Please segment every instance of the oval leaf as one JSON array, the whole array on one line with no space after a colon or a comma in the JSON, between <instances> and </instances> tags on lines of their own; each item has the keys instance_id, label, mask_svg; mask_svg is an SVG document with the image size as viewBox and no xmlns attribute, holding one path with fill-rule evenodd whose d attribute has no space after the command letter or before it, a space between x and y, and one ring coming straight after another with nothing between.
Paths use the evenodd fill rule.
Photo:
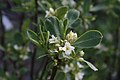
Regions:
<instances>
[{"instance_id":1,"label":"oval leaf","mask_svg":"<svg viewBox=\"0 0 120 80\"><path fill-rule=\"evenodd\" d=\"M49 33L58 37L60 36L60 29L59 22L57 18L52 16L52 17L47 18L47 20L45 22L47 30L51 32Z\"/></svg>"},{"instance_id":2,"label":"oval leaf","mask_svg":"<svg viewBox=\"0 0 120 80\"><path fill-rule=\"evenodd\" d=\"M28 37L34 44L38 46L39 44L39 39L37 34L31 30L28 30L27 33Z\"/></svg>"},{"instance_id":3,"label":"oval leaf","mask_svg":"<svg viewBox=\"0 0 120 80\"><path fill-rule=\"evenodd\" d=\"M100 43L103 36L102 35L99 31L95 30L90 30L86 32L82 35L75 41L73 45L76 47L83 48L90 48L95 46L99 44Z\"/></svg>"},{"instance_id":4,"label":"oval leaf","mask_svg":"<svg viewBox=\"0 0 120 80\"><path fill-rule=\"evenodd\" d=\"M84 0L83 9L83 14L87 14L89 12L91 4L91 0Z\"/></svg>"},{"instance_id":5,"label":"oval leaf","mask_svg":"<svg viewBox=\"0 0 120 80\"><path fill-rule=\"evenodd\" d=\"M74 9L72 9L68 11L67 17L69 21L69 26L72 24L79 18L80 12Z\"/></svg>"},{"instance_id":6,"label":"oval leaf","mask_svg":"<svg viewBox=\"0 0 120 80\"><path fill-rule=\"evenodd\" d=\"M29 20L31 19L25 19L23 25L22 24L22 29L21 29L24 36L26 37L27 33L26 35L26 31L27 31L31 21Z\"/></svg>"},{"instance_id":7,"label":"oval leaf","mask_svg":"<svg viewBox=\"0 0 120 80\"><path fill-rule=\"evenodd\" d=\"M68 7L63 6L55 10L55 14L58 19L60 19L64 18L65 14L67 13Z\"/></svg>"}]
</instances>

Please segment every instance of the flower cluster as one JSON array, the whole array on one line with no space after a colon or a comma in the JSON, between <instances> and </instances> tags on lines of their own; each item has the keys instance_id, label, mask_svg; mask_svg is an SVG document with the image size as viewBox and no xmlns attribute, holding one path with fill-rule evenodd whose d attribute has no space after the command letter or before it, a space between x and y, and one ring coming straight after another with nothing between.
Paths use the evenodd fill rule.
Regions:
<instances>
[{"instance_id":1,"label":"flower cluster","mask_svg":"<svg viewBox=\"0 0 120 80\"><path fill-rule=\"evenodd\" d=\"M51 46L50 45L50 50L49 51L53 54L54 53L58 53L59 59L61 59L65 58L70 59L70 57L73 57L71 55L75 53L75 47L71 45L71 44L77 40L77 34L71 31L66 35L66 36L65 40L62 40L58 38L53 35L52 34L50 40L49 38L49 43ZM72 62L69 62L60 68L64 71L63 72L67 73L72 72L74 72L73 74L75 74L75 80L83 79L82 78L84 74L80 71L75 72L73 71L76 71L76 69L81 69L85 67L78 61L74 62L77 64L73 64ZM85 54L83 53L85 52L81 51L79 53L81 57ZM76 68L75 66L76 65Z\"/></svg>"},{"instance_id":2,"label":"flower cluster","mask_svg":"<svg viewBox=\"0 0 120 80\"><path fill-rule=\"evenodd\" d=\"M79 62L76 62L76 64L74 63L70 63L69 65L67 64L63 67L62 68L64 72L64 73L68 74L69 72L75 76L75 80L82 80L85 73L81 70L85 67Z\"/></svg>"},{"instance_id":3,"label":"flower cluster","mask_svg":"<svg viewBox=\"0 0 120 80\"><path fill-rule=\"evenodd\" d=\"M74 52L75 47L70 44L75 41L77 38L77 34L72 32L71 30L70 33L68 33L65 40L62 40L58 38L53 35L51 37L49 40L49 43L54 45L54 49L50 50L52 52L57 52L61 53L65 56L69 56L73 53L71 52Z\"/></svg>"},{"instance_id":4,"label":"flower cluster","mask_svg":"<svg viewBox=\"0 0 120 80\"><path fill-rule=\"evenodd\" d=\"M77 40L77 34L71 31L65 36L67 37L63 40L59 38L54 36L55 35L51 35L51 38L49 40L50 47L49 51L52 55L56 55L59 57L57 58L64 61L62 63L64 64L61 66L61 70L62 69L64 73L69 73L69 72L73 74L75 76L75 80L82 80L83 76L84 76L84 72L81 70L85 67L81 64L83 62L87 64L89 67L95 71L99 70L93 65L89 62L85 60L84 61L83 55L84 57L84 53L83 50L78 49L73 46L75 45L71 45ZM52 59L55 60L55 58ZM79 50L81 51L78 51Z\"/></svg>"}]
</instances>

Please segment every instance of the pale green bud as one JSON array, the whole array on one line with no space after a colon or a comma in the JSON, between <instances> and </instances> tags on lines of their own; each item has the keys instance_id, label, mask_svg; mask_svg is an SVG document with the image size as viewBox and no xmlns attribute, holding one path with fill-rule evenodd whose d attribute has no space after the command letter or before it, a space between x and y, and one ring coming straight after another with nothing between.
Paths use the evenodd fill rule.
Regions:
<instances>
[{"instance_id":1,"label":"pale green bud","mask_svg":"<svg viewBox=\"0 0 120 80\"><path fill-rule=\"evenodd\" d=\"M66 39L70 42L75 42L73 41L77 40L77 34L71 31L67 34Z\"/></svg>"}]
</instances>

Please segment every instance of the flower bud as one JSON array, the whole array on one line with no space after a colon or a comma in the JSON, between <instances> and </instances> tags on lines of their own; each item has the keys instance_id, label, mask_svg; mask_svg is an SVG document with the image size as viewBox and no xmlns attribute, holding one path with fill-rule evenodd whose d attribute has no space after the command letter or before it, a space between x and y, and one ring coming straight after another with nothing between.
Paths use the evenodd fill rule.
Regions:
<instances>
[{"instance_id":1,"label":"flower bud","mask_svg":"<svg viewBox=\"0 0 120 80\"><path fill-rule=\"evenodd\" d=\"M77 34L71 31L70 31L68 35L67 33L66 39L70 42L74 42L77 38Z\"/></svg>"},{"instance_id":2,"label":"flower bud","mask_svg":"<svg viewBox=\"0 0 120 80\"><path fill-rule=\"evenodd\" d=\"M49 11L46 11L46 13L45 17L49 17L55 14L55 12L53 8L49 8Z\"/></svg>"},{"instance_id":3,"label":"flower bud","mask_svg":"<svg viewBox=\"0 0 120 80\"><path fill-rule=\"evenodd\" d=\"M55 12L53 8L49 8L50 13L54 14Z\"/></svg>"},{"instance_id":4,"label":"flower bud","mask_svg":"<svg viewBox=\"0 0 120 80\"><path fill-rule=\"evenodd\" d=\"M53 37L49 39L49 43L51 44L54 43L58 43L59 42L58 38L53 35L50 37Z\"/></svg>"},{"instance_id":5,"label":"flower bud","mask_svg":"<svg viewBox=\"0 0 120 80\"><path fill-rule=\"evenodd\" d=\"M80 56L84 56L84 54L83 50L81 51L80 52Z\"/></svg>"}]
</instances>

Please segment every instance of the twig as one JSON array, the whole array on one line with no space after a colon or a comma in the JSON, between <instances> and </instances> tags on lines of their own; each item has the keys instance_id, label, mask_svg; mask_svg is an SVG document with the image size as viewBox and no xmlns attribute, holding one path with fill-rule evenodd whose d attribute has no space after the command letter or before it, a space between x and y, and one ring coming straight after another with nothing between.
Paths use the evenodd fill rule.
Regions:
<instances>
[{"instance_id":1,"label":"twig","mask_svg":"<svg viewBox=\"0 0 120 80\"><path fill-rule=\"evenodd\" d=\"M56 74L57 70L57 66L54 66L53 69L52 74L50 80L54 80L54 78Z\"/></svg>"},{"instance_id":2,"label":"twig","mask_svg":"<svg viewBox=\"0 0 120 80\"><path fill-rule=\"evenodd\" d=\"M0 19L0 43L3 47L4 45L4 39L5 31L4 27L2 23L2 16ZM0 15L2 15L1 10L0 11Z\"/></svg>"},{"instance_id":3,"label":"twig","mask_svg":"<svg viewBox=\"0 0 120 80\"><path fill-rule=\"evenodd\" d=\"M33 80L34 70L34 66L36 53L36 48L37 47L33 46L34 50L33 48L33 54L32 52L33 56L32 54L31 66L31 73L30 71L31 80Z\"/></svg>"},{"instance_id":4,"label":"twig","mask_svg":"<svg viewBox=\"0 0 120 80\"><path fill-rule=\"evenodd\" d=\"M39 78L39 80L42 80L44 74L48 63L48 57L45 57L45 60L43 66L44 64L42 72Z\"/></svg>"},{"instance_id":5,"label":"twig","mask_svg":"<svg viewBox=\"0 0 120 80\"><path fill-rule=\"evenodd\" d=\"M52 76L51 74L50 80L54 80L57 70L61 63L61 61L62 60L58 59L58 56L56 59L58 63L57 64L57 65L53 67L52 72Z\"/></svg>"},{"instance_id":6,"label":"twig","mask_svg":"<svg viewBox=\"0 0 120 80\"><path fill-rule=\"evenodd\" d=\"M32 52L33 56L32 54L31 67L31 73L30 71L31 80L35 79L34 78L34 66L36 53L36 48L34 44L33 47L33 54ZM36 25L37 23L38 11L37 7L38 8L37 0L35 0L35 14L34 18ZM35 26L34 31L37 32L37 28Z\"/></svg>"}]
</instances>

